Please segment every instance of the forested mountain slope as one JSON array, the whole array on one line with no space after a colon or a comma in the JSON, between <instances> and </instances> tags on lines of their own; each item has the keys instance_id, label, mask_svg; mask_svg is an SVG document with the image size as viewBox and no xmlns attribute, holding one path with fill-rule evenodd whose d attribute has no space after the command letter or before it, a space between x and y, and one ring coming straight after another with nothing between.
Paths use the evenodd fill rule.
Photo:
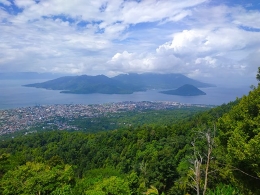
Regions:
<instances>
[{"instance_id":1,"label":"forested mountain slope","mask_svg":"<svg viewBox=\"0 0 260 195\"><path fill-rule=\"evenodd\" d=\"M93 134L89 133L58 131L39 133L0 142L0 160L1 194L144 194L242 194L259 194L260 178L260 126L259 122L260 96L260 85L247 95L235 101L196 115L186 120L170 125L144 125L137 127L129 127L124 129L98 133Z\"/></svg>"},{"instance_id":2,"label":"forested mountain slope","mask_svg":"<svg viewBox=\"0 0 260 195\"><path fill-rule=\"evenodd\" d=\"M229 168L233 171L226 172L225 174L231 178L235 185L240 186L246 193L244 194L260 194L260 124L260 84L258 87L250 92L248 96L244 96L241 100L239 104L233 107L230 112L226 113L224 116L219 119L218 124L219 135L218 136L218 143L219 147L218 149L221 153L220 152L219 162L223 162L228 166L224 168Z\"/></svg>"}]
</instances>

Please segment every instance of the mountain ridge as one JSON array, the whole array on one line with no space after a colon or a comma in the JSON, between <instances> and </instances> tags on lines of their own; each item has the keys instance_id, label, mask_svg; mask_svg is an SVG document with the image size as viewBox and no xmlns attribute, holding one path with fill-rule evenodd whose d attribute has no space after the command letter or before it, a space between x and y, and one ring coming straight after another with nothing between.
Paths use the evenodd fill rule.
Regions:
<instances>
[{"instance_id":1,"label":"mountain ridge","mask_svg":"<svg viewBox=\"0 0 260 195\"><path fill-rule=\"evenodd\" d=\"M185 84L191 84L197 87L213 87L214 85L206 83L201 82L187 77L181 74L162 74L150 73L140 74L132 73L130 74L123 74L110 78L104 75L90 76L86 75L74 76L66 76L51 80L41 83L28 84L23 86L30 87L43 88L47 89L56 90L61 90L61 93L87 94L93 93L112 94L129 94L140 91L145 91L151 89L170 89L179 87Z\"/></svg>"}]
</instances>

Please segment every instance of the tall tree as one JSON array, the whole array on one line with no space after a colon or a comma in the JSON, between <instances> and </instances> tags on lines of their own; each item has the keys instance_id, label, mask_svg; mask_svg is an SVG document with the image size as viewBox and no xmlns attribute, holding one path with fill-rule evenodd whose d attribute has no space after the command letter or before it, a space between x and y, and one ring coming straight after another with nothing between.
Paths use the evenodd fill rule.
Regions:
<instances>
[{"instance_id":1,"label":"tall tree","mask_svg":"<svg viewBox=\"0 0 260 195\"><path fill-rule=\"evenodd\" d=\"M208 182L208 178L210 166L210 162L212 157L212 153L215 142L214 143L216 127L214 126L213 130L209 129L208 129L204 132L202 131L198 132L199 136L198 138L202 139L202 141L204 141L202 150L202 152L200 148L196 147L196 141L192 142L194 159L193 163L194 167L192 168L194 176L193 178L192 176L194 183L195 181L195 187L198 195L200 194L200 184L201 186L202 184L203 188L202 194L205 195L207 190ZM203 172L203 176L205 177L202 177L202 171ZM203 181L203 184L200 183Z\"/></svg>"}]
</instances>

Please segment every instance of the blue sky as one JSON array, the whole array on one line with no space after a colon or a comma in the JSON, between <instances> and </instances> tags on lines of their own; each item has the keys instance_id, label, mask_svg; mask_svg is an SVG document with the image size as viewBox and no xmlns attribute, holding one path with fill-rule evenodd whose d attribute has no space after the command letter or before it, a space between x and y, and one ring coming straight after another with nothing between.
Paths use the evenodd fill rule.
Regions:
<instances>
[{"instance_id":1,"label":"blue sky","mask_svg":"<svg viewBox=\"0 0 260 195\"><path fill-rule=\"evenodd\" d=\"M137 1L133 0L73 0L0 0L0 72L19 71L50 72L81 75L85 74L92 75L103 74L110 76L130 72L143 73L147 72L168 73L181 73L192 78L221 85L246 85L255 84L255 76L260 60L260 3L256 0L144 0Z\"/></svg>"}]
</instances>

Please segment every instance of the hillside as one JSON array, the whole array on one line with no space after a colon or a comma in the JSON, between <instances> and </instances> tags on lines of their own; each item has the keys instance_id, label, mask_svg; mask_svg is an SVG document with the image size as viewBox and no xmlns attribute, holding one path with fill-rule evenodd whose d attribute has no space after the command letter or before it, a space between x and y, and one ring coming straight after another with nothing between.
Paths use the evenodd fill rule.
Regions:
<instances>
[{"instance_id":1,"label":"hillside","mask_svg":"<svg viewBox=\"0 0 260 195\"><path fill-rule=\"evenodd\" d=\"M162 91L160 92L162 93L171 95L188 96L194 96L205 95L207 94L196 87L192 85L187 84L185 85L184 85L174 90Z\"/></svg>"},{"instance_id":2,"label":"hillside","mask_svg":"<svg viewBox=\"0 0 260 195\"><path fill-rule=\"evenodd\" d=\"M42 88L56 90L61 90L62 93L91 94L89 93L117 94L130 94L134 92L140 91L144 91L150 89L156 89L173 88L178 87L184 84L192 84L198 87L208 87L213 85L208 84L197 81L184 76L180 74L129 74L127 75L121 75L111 78L107 77L103 75L93 76L81 75L83 76L71 76L63 77L41 83L29 84L24 86L31 87Z\"/></svg>"}]
</instances>

